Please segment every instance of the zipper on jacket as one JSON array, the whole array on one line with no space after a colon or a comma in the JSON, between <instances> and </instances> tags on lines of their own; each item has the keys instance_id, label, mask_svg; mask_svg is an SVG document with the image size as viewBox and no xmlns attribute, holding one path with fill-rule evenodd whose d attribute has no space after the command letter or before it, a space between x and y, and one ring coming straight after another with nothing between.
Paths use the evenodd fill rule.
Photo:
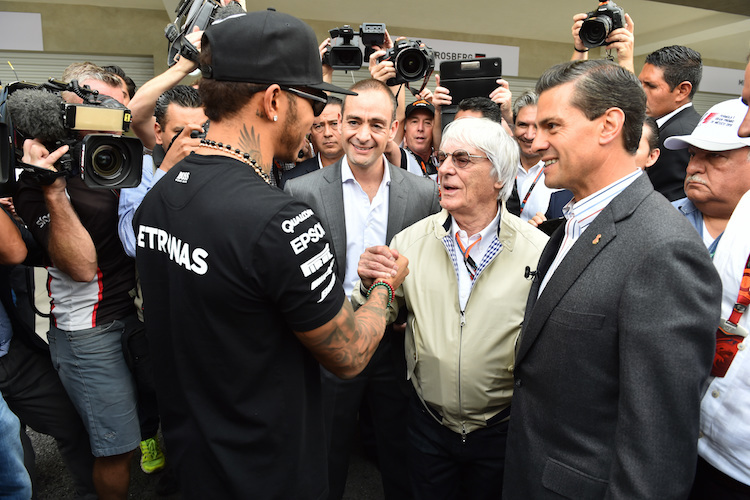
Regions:
<instances>
[{"instance_id":1,"label":"zipper on jacket","mask_svg":"<svg viewBox=\"0 0 750 500\"><path fill-rule=\"evenodd\" d=\"M463 338L463 328L465 324L465 312L463 309L460 313L460 324L459 347L458 370L458 380L459 382L458 387L459 413L461 417L461 434L462 444L466 444L466 438L467 434L465 424L463 412L462 394L461 371Z\"/></svg>"}]
</instances>

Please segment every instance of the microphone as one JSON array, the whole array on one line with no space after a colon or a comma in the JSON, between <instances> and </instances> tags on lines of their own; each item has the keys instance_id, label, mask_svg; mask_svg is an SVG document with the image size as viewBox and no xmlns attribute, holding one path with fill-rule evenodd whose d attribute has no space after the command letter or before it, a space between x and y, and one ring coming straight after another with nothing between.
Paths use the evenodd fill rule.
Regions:
<instances>
[{"instance_id":1,"label":"microphone","mask_svg":"<svg viewBox=\"0 0 750 500\"><path fill-rule=\"evenodd\" d=\"M235 1L231 1L228 5L221 7L217 10L215 15L214 22L220 20L227 18L234 15L240 14L244 14L246 12L239 3Z\"/></svg>"},{"instance_id":2,"label":"microphone","mask_svg":"<svg viewBox=\"0 0 750 500\"><path fill-rule=\"evenodd\" d=\"M59 95L41 89L22 89L14 92L7 98L8 111L15 127L27 135L35 138L44 143L52 143L67 138L68 134L63 122L61 105L62 101Z\"/></svg>"},{"instance_id":3,"label":"microphone","mask_svg":"<svg viewBox=\"0 0 750 500\"><path fill-rule=\"evenodd\" d=\"M531 271L530 267L526 265L524 273L524 278L528 279L532 279L536 276L537 272L538 271Z\"/></svg>"}]
</instances>

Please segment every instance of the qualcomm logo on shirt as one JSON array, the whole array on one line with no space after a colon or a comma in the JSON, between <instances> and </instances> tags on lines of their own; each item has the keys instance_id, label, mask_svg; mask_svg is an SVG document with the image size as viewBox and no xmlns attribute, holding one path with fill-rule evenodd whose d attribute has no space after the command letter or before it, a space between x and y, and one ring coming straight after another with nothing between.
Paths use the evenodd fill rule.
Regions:
<instances>
[{"instance_id":1,"label":"qualcomm logo on shirt","mask_svg":"<svg viewBox=\"0 0 750 500\"><path fill-rule=\"evenodd\" d=\"M208 269L208 265L205 259L208 257L208 252L202 248L196 247L191 250L189 244L161 229L144 225L140 225L138 230L137 245L142 248L147 248L168 254L169 258L176 263L197 274L204 275Z\"/></svg>"}]
</instances>

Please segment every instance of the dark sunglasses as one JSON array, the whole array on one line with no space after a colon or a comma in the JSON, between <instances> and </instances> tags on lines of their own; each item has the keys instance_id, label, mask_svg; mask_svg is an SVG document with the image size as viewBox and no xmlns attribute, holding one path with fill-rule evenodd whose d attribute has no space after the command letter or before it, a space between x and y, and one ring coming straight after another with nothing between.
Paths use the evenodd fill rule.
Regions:
<instances>
[{"instance_id":1,"label":"dark sunglasses","mask_svg":"<svg viewBox=\"0 0 750 500\"><path fill-rule=\"evenodd\" d=\"M447 153L439 150L436 155L439 165L442 165L446 161L449 156L452 156L452 160L454 165L459 168L465 168L470 163L474 163L473 159L489 159L488 156L472 155L464 150L456 150L452 153Z\"/></svg>"},{"instance_id":2,"label":"dark sunglasses","mask_svg":"<svg viewBox=\"0 0 750 500\"><path fill-rule=\"evenodd\" d=\"M313 111L315 117L319 116L323 111L328 102L328 96L322 91L317 95L296 88L284 86L280 86L281 89L294 94L310 101Z\"/></svg>"}]
</instances>

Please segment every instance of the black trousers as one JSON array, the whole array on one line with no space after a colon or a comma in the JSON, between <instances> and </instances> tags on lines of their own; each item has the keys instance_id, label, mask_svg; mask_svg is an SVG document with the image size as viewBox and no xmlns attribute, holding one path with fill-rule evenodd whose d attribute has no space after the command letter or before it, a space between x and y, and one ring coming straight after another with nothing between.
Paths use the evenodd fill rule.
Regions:
<instances>
[{"instance_id":1,"label":"black trousers","mask_svg":"<svg viewBox=\"0 0 750 500\"><path fill-rule=\"evenodd\" d=\"M404 356L403 335L395 335L390 330L381 342L367 367L354 379L342 380L321 367L322 389L326 431L328 443L329 500L340 500L343 496L347 478L350 452L356 432L358 412L363 402L370 408L375 433L378 461L382 477L385 500L412 499L408 476L406 432L409 395Z\"/></svg>"},{"instance_id":2,"label":"black trousers","mask_svg":"<svg viewBox=\"0 0 750 500\"><path fill-rule=\"evenodd\" d=\"M97 499L93 483L92 472L94 458L91 452L87 433L79 416L68 397L51 362L49 353L31 347L15 337L11 340L9 352L0 359L0 390L9 407L18 417L22 424L29 426L38 432L52 436L56 441L62 458L72 477L77 498ZM28 438L23 434L22 439L25 443L25 464L34 483L34 457Z\"/></svg>"},{"instance_id":3,"label":"black trousers","mask_svg":"<svg viewBox=\"0 0 750 500\"><path fill-rule=\"evenodd\" d=\"M718 470L702 458L698 457L695 480L688 500L750 500L750 486L737 481Z\"/></svg>"},{"instance_id":4,"label":"black trousers","mask_svg":"<svg viewBox=\"0 0 750 500\"><path fill-rule=\"evenodd\" d=\"M415 498L426 500L496 500L502 496L504 468L508 426L507 420L467 434L464 441L461 435L439 423L435 418L436 412L428 412L415 392L411 404L408 429L409 435L409 457L411 481Z\"/></svg>"}]
</instances>

